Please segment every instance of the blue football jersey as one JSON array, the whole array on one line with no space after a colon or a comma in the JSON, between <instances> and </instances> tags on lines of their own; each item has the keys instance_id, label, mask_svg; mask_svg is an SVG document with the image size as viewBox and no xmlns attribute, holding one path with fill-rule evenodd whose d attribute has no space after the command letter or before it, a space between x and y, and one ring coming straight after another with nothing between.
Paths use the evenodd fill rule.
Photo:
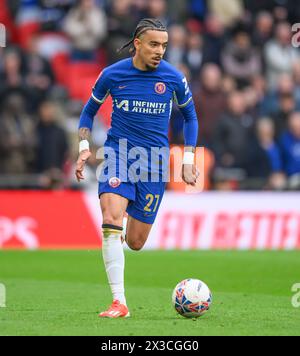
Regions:
<instances>
[{"instance_id":1,"label":"blue football jersey","mask_svg":"<svg viewBox=\"0 0 300 356\"><path fill-rule=\"evenodd\" d=\"M136 68L133 64L133 58L127 58L116 63L104 69L98 78L92 92L92 98L97 104L102 104L110 94L113 101L113 110L110 130L108 132L108 137L114 140L127 139L129 146L138 146L147 148L156 147L168 147L169 143L168 141L169 121L171 116L173 101L181 108L186 107L192 100L192 95L186 79L182 73L163 59L157 69L153 71L143 71Z\"/></svg>"}]
</instances>

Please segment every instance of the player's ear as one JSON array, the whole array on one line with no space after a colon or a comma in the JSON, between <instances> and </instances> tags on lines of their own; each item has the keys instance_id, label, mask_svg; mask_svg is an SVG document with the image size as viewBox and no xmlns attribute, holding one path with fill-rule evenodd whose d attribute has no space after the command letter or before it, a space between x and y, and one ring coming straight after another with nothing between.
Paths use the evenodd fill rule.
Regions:
<instances>
[{"instance_id":1,"label":"player's ear","mask_svg":"<svg viewBox=\"0 0 300 356\"><path fill-rule=\"evenodd\" d=\"M135 38L134 41L134 47L137 49L139 49L141 45L141 40L139 38Z\"/></svg>"}]
</instances>

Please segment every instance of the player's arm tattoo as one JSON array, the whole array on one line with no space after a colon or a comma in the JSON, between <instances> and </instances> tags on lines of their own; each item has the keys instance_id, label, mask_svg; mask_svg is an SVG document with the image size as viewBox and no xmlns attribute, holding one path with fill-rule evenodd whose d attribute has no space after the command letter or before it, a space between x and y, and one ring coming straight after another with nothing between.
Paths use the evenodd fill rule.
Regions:
<instances>
[{"instance_id":1,"label":"player's arm tattoo","mask_svg":"<svg viewBox=\"0 0 300 356\"><path fill-rule=\"evenodd\" d=\"M80 128L78 133L79 135L79 141L86 140L88 140L89 141L91 136L91 132L89 128Z\"/></svg>"}]
</instances>

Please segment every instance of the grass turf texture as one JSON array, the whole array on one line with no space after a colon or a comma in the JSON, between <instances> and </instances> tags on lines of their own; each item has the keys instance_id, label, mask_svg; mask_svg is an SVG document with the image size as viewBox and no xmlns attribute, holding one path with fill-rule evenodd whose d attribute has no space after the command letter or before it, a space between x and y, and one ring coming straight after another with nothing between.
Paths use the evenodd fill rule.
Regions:
<instances>
[{"instance_id":1,"label":"grass turf texture","mask_svg":"<svg viewBox=\"0 0 300 356\"><path fill-rule=\"evenodd\" d=\"M111 303L111 297L100 253L96 251L40 251L36 252L2 251L0 255L0 283L5 284L7 291L6 308L0 308L0 335L146 335L150 336L177 335L185 336L206 335L300 335L300 309L292 307L291 300L293 294L290 289L294 283L300 283L300 252L252 252L186 251L126 252L126 295L132 318L124 319L101 319L96 315ZM202 279L209 285L213 294L213 302L211 310L205 315L197 319L186 319L178 315L171 305L172 290L179 281L189 277Z\"/></svg>"}]
</instances>

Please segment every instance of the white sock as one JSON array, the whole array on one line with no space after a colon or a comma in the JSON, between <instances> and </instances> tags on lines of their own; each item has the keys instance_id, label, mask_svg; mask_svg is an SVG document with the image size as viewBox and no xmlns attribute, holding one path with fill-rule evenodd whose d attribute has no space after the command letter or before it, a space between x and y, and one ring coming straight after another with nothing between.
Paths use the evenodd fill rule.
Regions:
<instances>
[{"instance_id":1,"label":"white sock","mask_svg":"<svg viewBox=\"0 0 300 356\"><path fill-rule=\"evenodd\" d=\"M102 251L103 259L108 279L111 289L113 296L113 300L119 300L121 304L126 304L125 294L124 289L124 276L125 260L124 253L121 241L121 236L122 230L117 227L103 227L103 236Z\"/></svg>"},{"instance_id":2,"label":"white sock","mask_svg":"<svg viewBox=\"0 0 300 356\"><path fill-rule=\"evenodd\" d=\"M127 223L128 218L126 217L124 217L123 220L123 228L121 238L122 238L122 242L126 241L126 237Z\"/></svg>"}]
</instances>

